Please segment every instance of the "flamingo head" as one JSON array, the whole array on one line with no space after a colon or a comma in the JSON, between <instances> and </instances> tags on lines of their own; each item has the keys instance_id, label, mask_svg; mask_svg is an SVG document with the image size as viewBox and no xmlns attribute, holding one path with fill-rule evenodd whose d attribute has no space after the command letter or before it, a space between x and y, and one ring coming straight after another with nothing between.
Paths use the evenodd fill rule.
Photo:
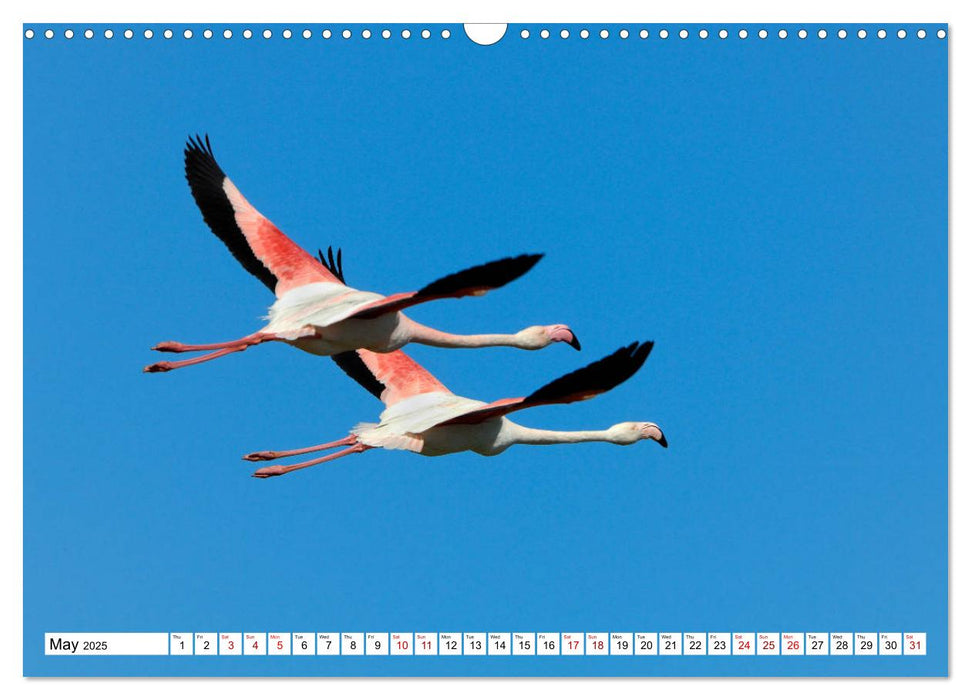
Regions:
<instances>
[{"instance_id":1,"label":"flamingo head","mask_svg":"<svg viewBox=\"0 0 971 700\"><path fill-rule=\"evenodd\" d=\"M540 349L548 346L555 342L564 342L579 351L582 347L576 335L568 326L560 324L545 326L533 326L520 331L517 335L525 348L532 349Z\"/></svg>"},{"instance_id":2,"label":"flamingo head","mask_svg":"<svg viewBox=\"0 0 971 700\"><path fill-rule=\"evenodd\" d=\"M654 440L665 448L669 445L661 429L656 424L649 422L626 422L612 426L608 431L611 437L611 441L617 444L626 445L632 444L641 440L648 439Z\"/></svg>"}]
</instances>

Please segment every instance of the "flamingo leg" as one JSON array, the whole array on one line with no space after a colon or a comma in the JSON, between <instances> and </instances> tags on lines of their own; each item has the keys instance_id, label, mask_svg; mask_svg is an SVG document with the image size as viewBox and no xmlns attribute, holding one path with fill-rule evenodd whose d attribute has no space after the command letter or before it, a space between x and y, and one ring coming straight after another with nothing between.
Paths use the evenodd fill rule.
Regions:
<instances>
[{"instance_id":1,"label":"flamingo leg","mask_svg":"<svg viewBox=\"0 0 971 700\"><path fill-rule=\"evenodd\" d=\"M166 372L176 369L206 362L226 355L245 350L249 346L243 345L224 349L190 359L179 361L164 361L155 363L144 368L142 372L151 373Z\"/></svg>"},{"instance_id":2,"label":"flamingo leg","mask_svg":"<svg viewBox=\"0 0 971 700\"><path fill-rule=\"evenodd\" d=\"M304 462L285 466L277 465L264 467L254 472L252 476L258 478L267 478L282 475L294 471L337 459L347 455L366 451L373 447L359 443L353 445L345 449L329 455Z\"/></svg>"},{"instance_id":3,"label":"flamingo leg","mask_svg":"<svg viewBox=\"0 0 971 700\"><path fill-rule=\"evenodd\" d=\"M239 339L220 343L204 344L185 344L175 341L167 341L159 343L151 348L156 351L178 353L198 351L210 351L229 348L244 345L248 346L257 344L266 340L275 339L269 334L265 334L257 332Z\"/></svg>"},{"instance_id":4,"label":"flamingo leg","mask_svg":"<svg viewBox=\"0 0 971 700\"><path fill-rule=\"evenodd\" d=\"M248 454L243 457L244 460L253 462L262 461L266 461L331 449L337 447L355 444L356 438L352 435L343 439L310 447L303 448L285 451L261 451Z\"/></svg>"}]
</instances>

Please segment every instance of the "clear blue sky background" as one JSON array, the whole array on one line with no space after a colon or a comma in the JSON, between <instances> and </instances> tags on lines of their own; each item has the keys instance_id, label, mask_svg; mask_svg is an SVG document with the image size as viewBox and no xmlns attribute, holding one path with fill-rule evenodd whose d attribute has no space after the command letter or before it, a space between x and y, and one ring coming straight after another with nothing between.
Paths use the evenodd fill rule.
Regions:
<instances>
[{"instance_id":1,"label":"clear blue sky background","mask_svg":"<svg viewBox=\"0 0 971 700\"><path fill-rule=\"evenodd\" d=\"M449 39L379 39L301 39L223 38L153 38L84 38L24 41L25 664L28 675L189 674L526 674L688 675L941 674L947 669L947 41L913 36L859 39L816 38L779 40L772 25L769 40L707 39L650 38L570 39L520 39L517 25L493 48L474 46L455 25ZM548 254L533 273L485 298L435 303L413 311L417 320L458 332L511 331L535 323L571 323L585 349L453 351L415 346L408 351L457 393L486 400L521 394L635 339L654 339L656 349L639 375L596 401L521 414L528 425L563 429L602 428L623 420L652 420L664 427L672 447L592 445L513 449L493 460L469 454L431 460L400 452L374 452L271 481L253 480L241 454L337 439L356 421L374 419L382 406L328 362L283 346L265 347L167 375L142 375L156 341L217 342L254 331L272 298L206 228L183 179L182 149L187 133L209 132L219 162L253 204L308 250L342 245L350 284L385 293L408 290L469 265L524 251ZM44 631L102 631L927 631L929 654L923 658L44 658Z\"/></svg>"}]
</instances>

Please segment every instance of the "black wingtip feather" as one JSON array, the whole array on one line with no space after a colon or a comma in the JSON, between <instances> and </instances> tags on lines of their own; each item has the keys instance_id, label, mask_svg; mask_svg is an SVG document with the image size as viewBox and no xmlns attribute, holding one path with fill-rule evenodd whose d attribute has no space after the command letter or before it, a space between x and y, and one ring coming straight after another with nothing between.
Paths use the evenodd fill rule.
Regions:
<instances>
[{"instance_id":1,"label":"black wingtip feather","mask_svg":"<svg viewBox=\"0 0 971 700\"><path fill-rule=\"evenodd\" d=\"M206 223L212 231L226 246L243 267L267 286L271 291L275 290L277 279L254 255L236 221L234 210L223 188L226 175L215 159L208 135L202 136L188 136L184 152L185 175L194 199Z\"/></svg>"},{"instance_id":2,"label":"black wingtip feather","mask_svg":"<svg viewBox=\"0 0 971 700\"><path fill-rule=\"evenodd\" d=\"M538 263L544 254L525 254L514 257L510 257L477 266L446 276L427 285L418 291L417 296L451 296L469 289L495 289L503 286L522 276Z\"/></svg>"},{"instance_id":3,"label":"black wingtip feather","mask_svg":"<svg viewBox=\"0 0 971 700\"><path fill-rule=\"evenodd\" d=\"M386 387L370 370L360 357L356 351L348 351L331 356L331 358L347 375L372 394L379 399Z\"/></svg>"},{"instance_id":4,"label":"black wingtip feather","mask_svg":"<svg viewBox=\"0 0 971 700\"><path fill-rule=\"evenodd\" d=\"M318 249L318 257L320 261L341 283L345 283L342 265L342 251L338 247L336 258L333 253L333 249L329 245L326 259L321 249Z\"/></svg>"},{"instance_id":5,"label":"black wingtip feather","mask_svg":"<svg viewBox=\"0 0 971 700\"><path fill-rule=\"evenodd\" d=\"M525 399L525 403L547 403L560 402L567 397L577 397L570 400L581 400L608 391L622 383L635 374L645 362L653 347L653 341L635 342L619 349L610 355L555 380L537 390Z\"/></svg>"}]
</instances>

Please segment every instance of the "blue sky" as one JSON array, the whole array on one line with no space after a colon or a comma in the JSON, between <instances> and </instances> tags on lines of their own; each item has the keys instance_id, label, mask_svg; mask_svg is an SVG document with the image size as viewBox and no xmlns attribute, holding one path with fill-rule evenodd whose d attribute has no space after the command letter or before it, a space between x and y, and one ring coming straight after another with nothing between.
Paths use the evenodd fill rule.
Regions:
<instances>
[{"instance_id":1,"label":"blue sky","mask_svg":"<svg viewBox=\"0 0 971 700\"><path fill-rule=\"evenodd\" d=\"M133 39L24 41L24 664L27 675L193 674L929 675L947 669L947 42L935 38L868 40L765 40L667 39L597 39L520 39L517 24L496 47L476 47L454 26L450 40L352 39L260 39L194 40ZM603 428L625 419L661 424L672 447L592 445L512 449L496 459L459 455L435 459L378 450L279 479L256 481L242 453L334 440L382 407L326 360L272 345L167 375L142 375L156 341L206 342L238 337L256 329L272 298L206 228L183 180L182 145L194 132L208 132L221 165L251 202L306 249L341 245L349 284L384 293L409 290L466 266L521 252L547 253L528 276L486 297L429 304L411 314L418 321L457 332L510 331L535 323L570 323L584 343L579 354L560 344L545 351L408 349L455 392L486 400L521 394L636 339L657 342L645 367L631 381L592 402L523 412L523 424L560 429ZM479 659L465 658L61 659L41 655L42 632L55 631L927 631L929 655L922 658Z\"/></svg>"}]
</instances>

